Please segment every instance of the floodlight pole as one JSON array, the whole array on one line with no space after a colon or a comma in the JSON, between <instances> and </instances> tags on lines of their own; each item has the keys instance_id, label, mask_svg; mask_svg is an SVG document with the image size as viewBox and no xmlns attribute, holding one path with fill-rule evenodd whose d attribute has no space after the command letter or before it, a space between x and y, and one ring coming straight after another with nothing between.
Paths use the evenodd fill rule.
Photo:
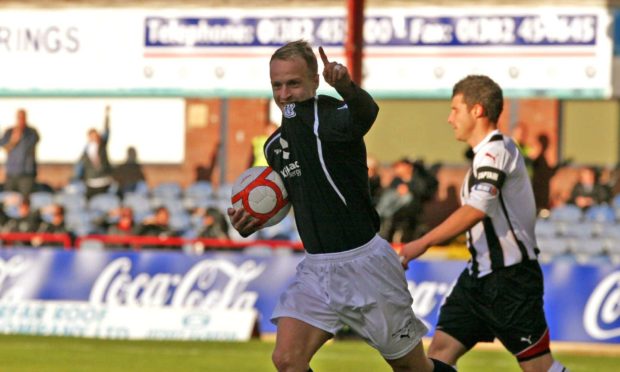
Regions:
<instances>
[{"instance_id":1,"label":"floodlight pole","mask_svg":"<svg viewBox=\"0 0 620 372\"><path fill-rule=\"evenodd\" d=\"M346 62L353 81L360 86L362 85L362 66L363 44L364 5L364 0L347 0L347 34L345 44L345 50Z\"/></svg>"}]
</instances>

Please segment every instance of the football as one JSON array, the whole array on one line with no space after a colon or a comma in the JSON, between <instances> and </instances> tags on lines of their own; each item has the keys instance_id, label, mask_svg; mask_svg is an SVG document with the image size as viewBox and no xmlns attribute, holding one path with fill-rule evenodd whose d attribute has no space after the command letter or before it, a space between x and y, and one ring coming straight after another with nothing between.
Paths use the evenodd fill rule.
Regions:
<instances>
[{"instance_id":1,"label":"football","mask_svg":"<svg viewBox=\"0 0 620 372\"><path fill-rule=\"evenodd\" d=\"M234 208L242 208L254 217L261 221L261 227L267 227L275 225L283 219L289 211L291 206L288 200L288 195L283 182L278 173L270 167L262 166L250 168L241 174L233 184L231 199Z\"/></svg>"}]
</instances>

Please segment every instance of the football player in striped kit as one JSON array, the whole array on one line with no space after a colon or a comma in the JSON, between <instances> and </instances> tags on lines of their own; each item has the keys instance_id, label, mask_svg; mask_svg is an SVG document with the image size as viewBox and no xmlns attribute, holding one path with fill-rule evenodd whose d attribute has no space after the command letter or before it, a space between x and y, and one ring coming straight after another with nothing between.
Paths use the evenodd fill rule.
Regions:
<instances>
[{"instance_id":1,"label":"football player in striped kit","mask_svg":"<svg viewBox=\"0 0 620 372\"><path fill-rule=\"evenodd\" d=\"M436 331L429 349L429 356L455 366L458 359L479 342L489 342L497 338L513 354L524 371L557 372L567 370L553 358L550 351L549 333L543 307L543 275L537 259L538 251L534 234L536 211L533 192L522 155L511 138L500 133L496 126L503 107L503 94L501 88L487 76L471 74L454 85L448 122L453 128L456 139L470 145L474 152L473 162L461 190L462 206L443 222L425 235L403 247L400 253L405 269L409 261L423 254L429 247L446 241L466 231L471 259L441 309Z\"/></svg>"}]
</instances>

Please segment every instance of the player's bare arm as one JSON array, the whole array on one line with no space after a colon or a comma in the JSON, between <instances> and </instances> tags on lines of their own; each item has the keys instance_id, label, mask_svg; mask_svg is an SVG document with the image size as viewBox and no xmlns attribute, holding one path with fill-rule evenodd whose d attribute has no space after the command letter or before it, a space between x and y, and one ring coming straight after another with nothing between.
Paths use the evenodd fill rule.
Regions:
<instances>
[{"instance_id":1,"label":"player's bare arm","mask_svg":"<svg viewBox=\"0 0 620 372\"><path fill-rule=\"evenodd\" d=\"M404 268L407 269L410 261L424 254L429 247L442 243L451 239L467 230L482 220L485 216L484 212L468 205L464 205L458 209L452 214L442 223L420 238L405 245L400 252L401 260Z\"/></svg>"}]
</instances>

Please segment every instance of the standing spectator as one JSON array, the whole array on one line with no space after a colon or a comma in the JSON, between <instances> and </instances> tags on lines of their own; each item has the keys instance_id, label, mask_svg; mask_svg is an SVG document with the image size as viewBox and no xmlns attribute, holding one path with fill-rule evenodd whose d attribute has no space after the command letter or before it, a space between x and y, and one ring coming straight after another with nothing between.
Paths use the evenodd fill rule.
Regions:
<instances>
[{"instance_id":1,"label":"standing spectator","mask_svg":"<svg viewBox=\"0 0 620 372\"><path fill-rule=\"evenodd\" d=\"M24 198L28 198L34 189L37 173L36 150L36 146L39 140L39 133L27 123L27 114L25 109L18 109L16 117L16 123L14 127L7 129L0 141L0 146L3 146L7 152L5 190L18 192L22 194Z\"/></svg>"},{"instance_id":2,"label":"standing spectator","mask_svg":"<svg viewBox=\"0 0 620 372\"><path fill-rule=\"evenodd\" d=\"M107 192L111 185L113 180L112 175L112 168L108 160L107 145L109 137L109 119L110 107L106 105L105 112L104 128L101 134L96 129L92 128L87 133L88 139L86 147L79 161L79 165L77 168L78 177L84 180L87 188L86 193L87 200L93 196L102 193Z\"/></svg>"},{"instance_id":3,"label":"standing spectator","mask_svg":"<svg viewBox=\"0 0 620 372\"><path fill-rule=\"evenodd\" d=\"M611 193L608 187L599 183L598 178L597 169L590 167L583 167L579 172L579 181L574 185L569 202L576 205L582 209L586 209L591 206L609 202L611 198Z\"/></svg>"},{"instance_id":4,"label":"standing spectator","mask_svg":"<svg viewBox=\"0 0 620 372\"><path fill-rule=\"evenodd\" d=\"M127 150L127 156L124 163L114 168L113 174L115 180L118 184L119 188L119 193L121 197L126 193L136 191L138 184L145 181L145 176L143 172L142 167L138 162L136 149L130 146Z\"/></svg>"}]
</instances>

